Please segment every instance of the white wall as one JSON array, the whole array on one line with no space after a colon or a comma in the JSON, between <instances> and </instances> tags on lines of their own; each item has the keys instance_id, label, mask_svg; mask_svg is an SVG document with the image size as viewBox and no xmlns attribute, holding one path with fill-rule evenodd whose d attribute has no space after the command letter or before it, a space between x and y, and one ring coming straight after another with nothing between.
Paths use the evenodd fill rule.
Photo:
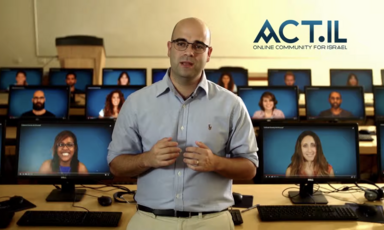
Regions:
<instances>
[{"instance_id":1,"label":"white wall","mask_svg":"<svg viewBox=\"0 0 384 230\"><path fill-rule=\"evenodd\" d=\"M235 6L231 0L216 1L201 6L208 7L207 24L215 25L212 29L214 50L212 59L206 68L216 68L222 66L243 66L251 72L266 72L268 68L312 68L312 84L317 85L329 85L329 68L368 68L373 69L374 77L374 84L381 84L380 68L384 68L383 60L384 48L380 40L383 36L384 15L379 14L383 8L384 2L379 0L355 1L309 1L305 0L256 1L252 0L240 1ZM302 53L306 51L289 51L285 52L261 51L252 57L239 53L237 57L224 57L222 50L225 44L232 47L237 44L228 44L224 38L215 35L222 35L219 19L233 22L244 31L245 40L249 40L249 49L251 49L253 40L266 19L270 20L276 30L281 23L287 19L302 20L340 20L340 32L348 38L347 51L326 51ZM44 22L36 25L38 29L35 31L34 0L0 0L0 66L21 66L25 67L42 66L51 57L37 57L37 50L46 43L40 44L37 48L36 43L44 40L41 36L48 33L50 28L60 31L57 20L68 29L78 29L79 16L66 24L60 16L51 22L45 17ZM164 45L164 57L122 57L107 57L106 67L133 67L164 68L169 66L169 61L166 56L166 40L157 42L159 46ZM164 8L164 3L174 7L168 7L178 13L163 12L160 22L169 24L161 26L169 28L167 32L171 31L176 22L175 18L181 16L180 12L186 12L186 16L194 15L193 12L198 12L198 4L187 4L183 8L173 1L151 1L150 9ZM114 15L101 15L101 17L115 17L116 25L112 25L99 31L110 39L114 38L113 30L121 31L115 34L117 42L120 36L129 36L129 30L122 34L119 14ZM94 0L91 7L83 10L83 25L93 26L92 30L97 31L98 27L90 22L86 15L94 15L90 11L103 12L104 3ZM52 11L67 1L63 0L48 1L44 0L36 0L38 6L45 6L39 12L46 12L50 10L49 4L53 4ZM244 10L248 6L253 9L257 17L243 16ZM309 32L298 27L298 34L300 38ZM152 14L140 9L140 14L148 13L148 20L153 20ZM149 40L144 32L140 34L137 39ZM53 61L47 67L59 67L58 61ZM287 29L287 36L295 35L293 29ZM108 4L118 6L116 0L109 0ZM215 56L215 49L220 49L220 57ZM71 7L76 7L76 1L69 1ZM137 23L135 30L139 30L143 24ZM238 20L246 17L253 18L253 20ZM282 56L289 56L298 58L286 58ZM137 3L137 0L125 2ZM71 17L71 10L66 13ZM144 1L141 6L149 2ZM301 58L308 55L310 58ZM150 23L144 23L147 27ZM248 14L253 11L247 10ZM37 40L36 35L40 36Z\"/></svg>"}]
</instances>

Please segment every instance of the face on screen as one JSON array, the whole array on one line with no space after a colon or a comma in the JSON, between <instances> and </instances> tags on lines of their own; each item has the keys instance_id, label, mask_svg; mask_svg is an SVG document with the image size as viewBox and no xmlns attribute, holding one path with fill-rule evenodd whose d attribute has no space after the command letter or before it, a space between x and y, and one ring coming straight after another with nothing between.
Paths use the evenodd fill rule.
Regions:
<instances>
[{"instance_id":1,"label":"face on screen","mask_svg":"<svg viewBox=\"0 0 384 230\"><path fill-rule=\"evenodd\" d=\"M348 81L347 85L350 86L358 86L358 80L356 75L352 74L348 77Z\"/></svg>"},{"instance_id":2,"label":"face on screen","mask_svg":"<svg viewBox=\"0 0 384 230\"><path fill-rule=\"evenodd\" d=\"M336 109L339 108L342 102L341 96L340 93L336 92L332 92L330 95L329 100L330 103L332 108Z\"/></svg>"},{"instance_id":3,"label":"face on screen","mask_svg":"<svg viewBox=\"0 0 384 230\"><path fill-rule=\"evenodd\" d=\"M118 85L129 85L130 82L128 81L130 80L127 74L128 73L122 73L119 78L118 81Z\"/></svg>"},{"instance_id":4,"label":"face on screen","mask_svg":"<svg viewBox=\"0 0 384 230\"><path fill-rule=\"evenodd\" d=\"M26 76L24 72L18 72L16 76L16 85L25 85L26 83Z\"/></svg>"},{"instance_id":5,"label":"face on screen","mask_svg":"<svg viewBox=\"0 0 384 230\"><path fill-rule=\"evenodd\" d=\"M77 80L76 79L75 75L73 74L68 74L66 77L66 84L69 86L73 87L75 85Z\"/></svg>"},{"instance_id":6,"label":"face on screen","mask_svg":"<svg viewBox=\"0 0 384 230\"><path fill-rule=\"evenodd\" d=\"M274 107L274 102L271 97L263 97L262 101L264 109L267 110L272 110Z\"/></svg>"},{"instance_id":7,"label":"face on screen","mask_svg":"<svg viewBox=\"0 0 384 230\"><path fill-rule=\"evenodd\" d=\"M290 74L287 74L285 77L285 84L288 86L293 86L295 83L295 79L294 75Z\"/></svg>"},{"instance_id":8,"label":"face on screen","mask_svg":"<svg viewBox=\"0 0 384 230\"><path fill-rule=\"evenodd\" d=\"M315 141L313 137L309 135L306 135L301 142L301 149L303 156L304 160L308 162L313 162L316 155L316 145Z\"/></svg>"},{"instance_id":9,"label":"face on screen","mask_svg":"<svg viewBox=\"0 0 384 230\"><path fill-rule=\"evenodd\" d=\"M45 107L45 96L43 91L36 91L34 94L34 95L32 99L33 106L33 110L40 111L44 109Z\"/></svg>"},{"instance_id":10,"label":"face on screen","mask_svg":"<svg viewBox=\"0 0 384 230\"><path fill-rule=\"evenodd\" d=\"M75 151L75 147L74 140L71 138L73 137L67 137L61 141L57 146L57 153L59 157L62 164L69 163L70 163Z\"/></svg>"}]
</instances>

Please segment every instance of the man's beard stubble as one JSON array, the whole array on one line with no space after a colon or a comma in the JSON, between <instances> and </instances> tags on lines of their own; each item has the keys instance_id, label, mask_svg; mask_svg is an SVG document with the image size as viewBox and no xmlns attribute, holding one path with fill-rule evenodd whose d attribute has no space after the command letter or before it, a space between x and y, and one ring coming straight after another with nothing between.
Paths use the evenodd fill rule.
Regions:
<instances>
[{"instance_id":1,"label":"man's beard stubble","mask_svg":"<svg viewBox=\"0 0 384 230\"><path fill-rule=\"evenodd\" d=\"M44 109L45 107L45 103L33 103L33 110L40 111Z\"/></svg>"}]
</instances>

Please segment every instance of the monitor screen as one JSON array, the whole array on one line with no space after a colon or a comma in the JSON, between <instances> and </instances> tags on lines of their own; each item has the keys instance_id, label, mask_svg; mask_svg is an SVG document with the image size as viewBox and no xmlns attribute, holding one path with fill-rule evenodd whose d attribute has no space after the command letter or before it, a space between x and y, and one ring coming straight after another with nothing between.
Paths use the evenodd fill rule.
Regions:
<instances>
[{"instance_id":1,"label":"monitor screen","mask_svg":"<svg viewBox=\"0 0 384 230\"><path fill-rule=\"evenodd\" d=\"M49 79L50 85L66 85L70 86L71 96L70 100L72 108L77 106L82 107L85 105L85 89L87 85L92 85L93 81L93 69L67 69L51 68L49 74Z\"/></svg>"},{"instance_id":2,"label":"monitor screen","mask_svg":"<svg viewBox=\"0 0 384 230\"><path fill-rule=\"evenodd\" d=\"M306 114L307 120L326 120L330 121L345 120L365 120L365 115L364 94L363 89L360 85L359 87L306 87L305 99L306 103Z\"/></svg>"},{"instance_id":3,"label":"monitor screen","mask_svg":"<svg viewBox=\"0 0 384 230\"><path fill-rule=\"evenodd\" d=\"M69 111L69 86L11 86L9 92L8 115L8 119L67 119Z\"/></svg>"},{"instance_id":4,"label":"monitor screen","mask_svg":"<svg viewBox=\"0 0 384 230\"><path fill-rule=\"evenodd\" d=\"M111 175L107 161L108 147L110 142L114 124L114 120L92 121L67 121L57 122L26 122L24 121L20 122L17 130L18 136L16 151L18 158L17 176L21 178L37 179L40 181L53 181L58 184L62 183L62 190L53 190L46 201L61 201L69 196L63 196L64 193L70 193L75 191L74 186L74 182L79 181L105 179L110 179ZM81 192L76 191L73 195L78 196ZM74 201L74 196L67 201Z\"/></svg>"},{"instance_id":5,"label":"monitor screen","mask_svg":"<svg viewBox=\"0 0 384 230\"><path fill-rule=\"evenodd\" d=\"M135 85L146 86L146 72L147 70L143 68L141 69L116 69L104 68L103 71L103 85Z\"/></svg>"},{"instance_id":6,"label":"monitor screen","mask_svg":"<svg viewBox=\"0 0 384 230\"><path fill-rule=\"evenodd\" d=\"M161 80L162 80L166 73L168 69L152 69L152 83L155 83Z\"/></svg>"},{"instance_id":7,"label":"monitor screen","mask_svg":"<svg viewBox=\"0 0 384 230\"><path fill-rule=\"evenodd\" d=\"M144 87L145 86L87 86L86 115L87 119L92 119L105 118L116 119L121 108L123 104L129 95L134 92Z\"/></svg>"},{"instance_id":8,"label":"monitor screen","mask_svg":"<svg viewBox=\"0 0 384 230\"><path fill-rule=\"evenodd\" d=\"M41 85L42 83L43 72L43 68L0 68L0 91L8 91L10 85L18 85L22 86L29 85Z\"/></svg>"},{"instance_id":9,"label":"monitor screen","mask_svg":"<svg viewBox=\"0 0 384 230\"><path fill-rule=\"evenodd\" d=\"M384 86L376 86L373 88L374 104L374 108L375 120L384 120Z\"/></svg>"},{"instance_id":10,"label":"monitor screen","mask_svg":"<svg viewBox=\"0 0 384 230\"><path fill-rule=\"evenodd\" d=\"M298 99L297 93L298 93L296 86L277 86L273 87L265 86L254 86L252 87L239 87L238 95L243 101L254 124L261 121L282 120L299 120Z\"/></svg>"},{"instance_id":11,"label":"monitor screen","mask_svg":"<svg viewBox=\"0 0 384 230\"><path fill-rule=\"evenodd\" d=\"M307 86L311 86L311 69L268 69L268 85L271 86L297 86L299 90L300 93L304 93L305 87Z\"/></svg>"},{"instance_id":12,"label":"monitor screen","mask_svg":"<svg viewBox=\"0 0 384 230\"><path fill-rule=\"evenodd\" d=\"M377 136L377 146L378 162L379 162L378 166L379 176L384 177L384 146L383 148L384 142L384 122L382 121L380 122L378 122L376 130Z\"/></svg>"},{"instance_id":13,"label":"monitor screen","mask_svg":"<svg viewBox=\"0 0 384 230\"><path fill-rule=\"evenodd\" d=\"M246 69L241 69L235 68L231 69L227 68L225 69L205 69L205 72L207 79L235 93L239 92L238 91L238 87L243 86L248 86L248 70ZM233 86L232 84L233 81Z\"/></svg>"},{"instance_id":14,"label":"monitor screen","mask_svg":"<svg viewBox=\"0 0 384 230\"><path fill-rule=\"evenodd\" d=\"M351 182L359 179L359 151L358 128L357 124L348 124L344 123L332 124L317 124L291 123L287 124L281 123L264 123L260 126L259 135L260 159L261 165L260 169L263 182L278 183L287 183L330 182L334 181L343 182Z\"/></svg>"},{"instance_id":15,"label":"monitor screen","mask_svg":"<svg viewBox=\"0 0 384 230\"><path fill-rule=\"evenodd\" d=\"M373 81L373 74L371 69L365 69L367 70L359 69L361 70L357 69L356 70L352 69L330 69L330 85L333 86L361 86L364 88L364 92L367 93L372 93Z\"/></svg>"}]
</instances>

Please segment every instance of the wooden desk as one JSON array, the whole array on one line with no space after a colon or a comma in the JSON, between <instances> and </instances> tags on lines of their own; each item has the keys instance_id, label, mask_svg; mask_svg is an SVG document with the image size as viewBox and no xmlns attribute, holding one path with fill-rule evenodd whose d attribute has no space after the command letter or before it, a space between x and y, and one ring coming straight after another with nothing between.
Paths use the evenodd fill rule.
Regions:
<instances>
[{"instance_id":1,"label":"wooden desk","mask_svg":"<svg viewBox=\"0 0 384 230\"><path fill-rule=\"evenodd\" d=\"M370 229L375 230L384 229L382 224L352 221L305 221L283 222L260 222L257 209L253 209L242 214L244 223L236 228L249 230L262 229L286 229L299 230L303 229L320 230L328 229L347 230L366 230ZM49 193L54 187L50 185L0 185L0 197L18 195L22 196L29 201L35 204L37 207L30 210L57 210L80 211L83 209L72 207L72 202L46 202L45 199ZM233 191L238 192L244 195L254 195L253 204L270 205L292 205L289 199L283 197L281 193L284 189L294 185L233 185ZM82 201L76 203L77 206L82 206L92 211L121 211L123 214L118 227L113 229L125 229L130 219L136 211L135 204L115 203L107 207L100 206L97 201L97 198L85 195ZM326 197L330 205L343 204L347 202L365 203L364 192L352 193L343 193L339 192L331 196L327 195ZM19 227L16 223L25 211L16 212L11 223L8 228L11 229L28 229L31 227ZM98 196L105 195L112 196L115 191L107 192L102 192L88 189L87 194ZM132 190L136 189L136 185L128 185L127 187ZM39 229L55 229L52 227L36 227ZM378 204L383 205L383 202L376 202L371 204ZM320 186L330 188L324 184ZM343 201L334 198L334 197L345 200ZM74 230L83 228L74 228L70 227ZM87 228L91 230L97 228Z\"/></svg>"}]
</instances>

